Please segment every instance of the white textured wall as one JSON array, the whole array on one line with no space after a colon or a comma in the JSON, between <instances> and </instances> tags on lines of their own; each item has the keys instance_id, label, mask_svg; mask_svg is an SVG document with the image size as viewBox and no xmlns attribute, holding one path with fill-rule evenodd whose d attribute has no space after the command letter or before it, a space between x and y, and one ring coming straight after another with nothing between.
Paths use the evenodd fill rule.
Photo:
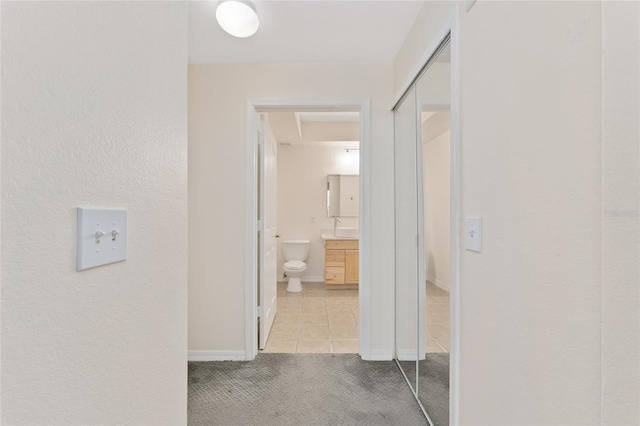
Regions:
<instances>
[{"instance_id":1,"label":"white textured wall","mask_svg":"<svg viewBox=\"0 0 640 426\"><path fill-rule=\"evenodd\" d=\"M603 159L603 248L602 317L603 349L602 382L602 423L607 425L640 424L640 179L640 2L604 2L603 7L603 83L602 87L603 103L603 135L602 139Z\"/></svg>"},{"instance_id":2,"label":"white textured wall","mask_svg":"<svg viewBox=\"0 0 640 426\"><path fill-rule=\"evenodd\" d=\"M601 202L601 50L600 4L592 2L479 3L463 18L461 47L462 133L462 214L483 216L483 253L463 252L461 278L461 423L541 424L594 424L600 415Z\"/></svg>"},{"instance_id":3,"label":"white textured wall","mask_svg":"<svg viewBox=\"0 0 640 426\"><path fill-rule=\"evenodd\" d=\"M601 52L600 4L593 2L479 3L463 18L461 47L462 133L462 214L483 216L483 253L464 252L462 257L460 397L461 423L542 424L594 424L600 417L601 277ZM483 383L484 390L472 384Z\"/></svg>"},{"instance_id":4,"label":"white textured wall","mask_svg":"<svg viewBox=\"0 0 640 426\"><path fill-rule=\"evenodd\" d=\"M371 99L371 169L370 204L372 234L370 263L372 320L371 331L373 352L391 355L393 344L393 311L386 301L393 300L393 164L390 160L393 154L391 99L392 70L390 64L214 64L189 66L189 350L243 351L245 346L245 174L246 99L265 98L312 99Z\"/></svg>"},{"instance_id":5,"label":"white textured wall","mask_svg":"<svg viewBox=\"0 0 640 426\"><path fill-rule=\"evenodd\" d=\"M278 233L280 237L278 241L278 279L282 281L284 259L282 255L281 244L283 240L306 239L310 241L310 253L307 262L307 269L303 277L303 282L307 276L314 280L324 280L324 246L321 236L321 229L333 229L334 219L327 216L326 200L327 174L359 174L359 152L351 150L348 154L344 148L317 146L278 146Z\"/></svg>"},{"instance_id":6,"label":"white textured wall","mask_svg":"<svg viewBox=\"0 0 640 426\"><path fill-rule=\"evenodd\" d=\"M442 288L449 289L450 283L450 131L446 132L437 137L423 144L424 183L426 250L427 279ZM429 126L429 120L422 125Z\"/></svg>"},{"instance_id":7,"label":"white textured wall","mask_svg":"<svg viewBox=\"0 0 640 426\"><path fill-rule=\"evenodd\" d=\"M463 252L461 261L459 422L463 424L592 424L600 422L601 310L601 97L601 34L600 5L596 2L478 2L469 13L460 8L461 54L462 216L483 216L483 253ZM397 93L424 59L427 46L438 44L434 37L445 24L456 3L427 1L396 60L394 86Z\"/></svg>"},{"instance_id":8,"label":"white textured wall","mask_svg":"<svg viewBox=\"0 0 640 426\"><path fill-rule=\"evenodd\" d=\"M186 423L187 214L186 153L187 105L187 11L184 3L161 2L2 2L2 320L2 424L182 424ZM76 207L125 207L128 211L128 259L123 262L76 273Z\"/></svg>"}]
</instances>

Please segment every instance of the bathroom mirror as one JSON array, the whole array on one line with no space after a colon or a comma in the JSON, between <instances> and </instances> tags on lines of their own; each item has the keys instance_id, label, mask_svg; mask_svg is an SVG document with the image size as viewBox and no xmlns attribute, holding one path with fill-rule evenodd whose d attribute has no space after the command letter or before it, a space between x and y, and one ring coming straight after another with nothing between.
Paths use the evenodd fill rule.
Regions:
<instances>
[{"instance_id":1,"label":"bathroom mirror","mask_svg":"<svg viewBox=\"0 0 640 426\"><path fill-rule=\"evenodd\" d=\"M327 217L359 217L359 175L328 175L327 180L327 192L326 196L327 204Z\"/></svg>"}]
</instances>

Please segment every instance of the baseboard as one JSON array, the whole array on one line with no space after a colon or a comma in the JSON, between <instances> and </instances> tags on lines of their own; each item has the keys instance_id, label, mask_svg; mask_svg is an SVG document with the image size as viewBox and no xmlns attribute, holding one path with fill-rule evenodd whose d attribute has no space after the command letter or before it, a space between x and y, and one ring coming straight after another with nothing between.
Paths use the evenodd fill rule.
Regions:
<instances>
[{"instance_id":1,"label":"baseboard","mask_svg":"<svg viewBox=\"0 0 640 426\"><path fill-rule=\"evenodd\" d=\"M434 277L430 276L428 276L427 280L435 285L440 288L448 292L450 292L450 287L449 283L443 283L445 282L439 280Z\"/></svg>"},{"instance_id":2,"label":"baseboard","mask_svg":"<svg viewBox=\"0 0 640 426\"><path fill-rule=\"evenodd\" d=\"M188 361L242 361L246 360L246 354L244 350L229 351L223 350L189 350L188 353Z\"/></svg>"},{"instance_id":3,"label":"baseboard","mask_svg":"<svg viewBox=\"0 0 640 426\"><path fill-rule=\"evenodd\" d=\"M370 355L371 356L367 359L362 358L364 359L362 360L373 361L391 361L393 358L393 354L391 350L381 349L372 349Z\"/></svg>"},{"instance_id":4,"label":"baseboard","mask_svg":"<svg viewBox=\"0 0 640 426\"><path fill-rule=\"evenodd\" d=\"M323 282L325 281L324 276L304 276L300 278L303 283L308 282L312 282L316 283L319 282ZM287 280L279 276L278 281L279 282L287 282Z\"/></svg>"},{"instance_id":5,"label":"baseboard","mask_svg":"<svg viewBox=\"0 0 640 426\"><path fill-rule=\"evenodd\" d=\"M416 359L416 351L414 350L399 350L398 353L398 360L401 361L415 361ZM426 355L424 353L420 354L419 360L423 360L426 359Z\"/></svg>"}]
</instances>

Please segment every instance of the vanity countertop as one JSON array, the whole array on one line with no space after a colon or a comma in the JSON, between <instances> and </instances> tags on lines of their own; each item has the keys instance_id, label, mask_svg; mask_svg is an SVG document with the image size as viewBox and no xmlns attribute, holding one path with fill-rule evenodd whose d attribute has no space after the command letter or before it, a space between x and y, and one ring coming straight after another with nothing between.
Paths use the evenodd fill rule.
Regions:
<instances>
[{"instance_id":1,"label":"vanity countertop","mask_svg":"<svg viewBox=\"0 0 640 426\"><path fill-rule=\"evenodd\" d=\"M347 237L335 236L333 230L329 230L325 231L323 230L321 233L321 237L323 241L332 240L358 240L358 237Z\"/></svg>"}]
</instances>

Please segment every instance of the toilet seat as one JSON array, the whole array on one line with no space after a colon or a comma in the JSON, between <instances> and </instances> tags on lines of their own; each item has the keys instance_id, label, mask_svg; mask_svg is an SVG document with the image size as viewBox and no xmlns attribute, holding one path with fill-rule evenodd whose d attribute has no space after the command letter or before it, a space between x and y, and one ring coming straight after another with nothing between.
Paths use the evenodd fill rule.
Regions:
<instances>
[{"instance_id":1,"label":"toilet seat","mask_svg":"<svg viewBox=\"0 0 640 426\"><path fill-rule=\"evenodd\" d=\"M302 269L306 266L305 262L293 260L291 261L287 261L284 265L285 268L292 270L297 270Z\"/></svg>"}]
</instances>

